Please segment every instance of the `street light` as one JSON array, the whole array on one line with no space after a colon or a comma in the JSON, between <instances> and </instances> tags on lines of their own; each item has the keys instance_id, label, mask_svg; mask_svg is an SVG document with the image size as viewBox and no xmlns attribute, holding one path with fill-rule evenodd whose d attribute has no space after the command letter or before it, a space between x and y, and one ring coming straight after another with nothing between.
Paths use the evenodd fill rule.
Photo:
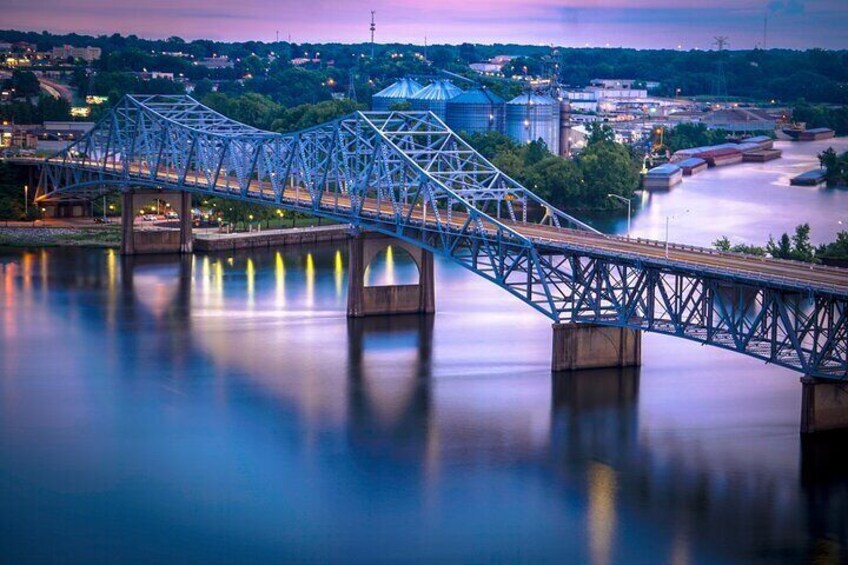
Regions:
<instances>
[{"instance_id":1,"label":"street light","mask_svg":"<svg viewBox=\"0 0 848 565\"><path fill-rule=\"evenodd\" d=\"M631 227L631 200L615 194L609 193L608 197L620 200L626 203L628 211L627 214L627 238L630 239Z\"/></svg>"},{"instance_id":2,"label":"street light","mask_svg":"<svg viewBox=\"0 0 848 565\"><path fill-rule=\"evenodd\" d=\"M668 259L669 257L669 227L670 219L678 217L676 215L672 215L670 216L666 216L666 223L665 246L665 258ZM684 214L688 213L690 209L686 209L683 213Z\"/></svg>"},{"instance_id":3,"label":"street light","mask_svg":"<svg viewBox=\"0 0 848 565\"><path fill-rule=\"evenodd\" d=\"M28 185L24 185L24 191L25 199L24 197L25 203L25 215L28 216Z\"/></svg>"}]
</instances>

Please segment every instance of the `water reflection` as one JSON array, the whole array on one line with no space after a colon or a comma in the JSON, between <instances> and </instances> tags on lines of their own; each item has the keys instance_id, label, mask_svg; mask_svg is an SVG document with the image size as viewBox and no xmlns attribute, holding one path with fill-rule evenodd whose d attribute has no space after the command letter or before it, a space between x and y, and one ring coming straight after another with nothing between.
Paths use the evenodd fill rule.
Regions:
<instances>
[{"instance_id":1,"label":"water reflection","mask_svg":"<svg viewBox=\"0 0 848 565\"><path fill-rule=\"evenodd\" d=\"M749 420L753 399L735 404L711 395L721 382L712 373L742 371L752 383L774 369L726 353L713 354L670 339L647 343L643 369L589 371L551 376L547 366L549 324L470 281L462 271L439 265L439 315L347 320L338 297L339 270L344 268L344 245L182 259L148 257L120 258L105 251L57 250L0 254L1 303L0 353L0 514L17 516L0 530L0 553L14 557L72 555L86 561L104 558L102 539L109 539L108 559L290 559L306 555L318 560L396 561L412 554L431 561L504 560L589 562L795 562L846 557L848 466L841 455L844 436L798 442L794 412L756 390L765 418ZM175 532L196 531L198 543L185 544ZM763 463L765 452L790 455ZM741 435L749 448L732 447Z\"/></svg>"}]
</instances>

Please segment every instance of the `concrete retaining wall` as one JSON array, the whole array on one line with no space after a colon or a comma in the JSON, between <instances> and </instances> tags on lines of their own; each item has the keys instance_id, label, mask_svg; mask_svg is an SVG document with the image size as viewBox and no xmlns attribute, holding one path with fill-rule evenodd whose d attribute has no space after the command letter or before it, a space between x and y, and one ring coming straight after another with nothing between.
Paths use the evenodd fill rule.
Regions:
<instances>
[{"instance_id":1,"label":"concrete retaining wall","mask_svg":"<svg viewBox=\"0 0 848 565\"><path fill-rule=\"evenodd\" d=\"M227 234L195 234L194 241L194 250L208 252L258 248L264 248L288 245L308 244L322 242L347 240L348 236L348 225L334 225L329 226L280 230L272 230L249 233Z\"/></svg>"}]
</instances>

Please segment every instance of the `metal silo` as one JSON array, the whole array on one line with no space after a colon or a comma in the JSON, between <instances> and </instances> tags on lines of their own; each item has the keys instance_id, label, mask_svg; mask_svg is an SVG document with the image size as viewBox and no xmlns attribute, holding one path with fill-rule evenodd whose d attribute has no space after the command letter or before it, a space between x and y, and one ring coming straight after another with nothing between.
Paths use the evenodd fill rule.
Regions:
<instances>
[{"instance_id":1,"label":"metal silo","mask_svg":"<svg viewBox=\"0 0 848 565\"><path fill-rule=\"evenodd\" d=\"M545 142L549 151L555 155L559 153L560 113L560 103L548 96L531 93L525 93L509 101L506 105L506 133L520 143L526 143L540 139Z\"/></svg>"},{"instance_id":2,"label":"metal silo","mask_svg":"<svg viewBox=\"0 0 848 565\"><path fill-rule=\"evenodd\" d=\"M388 111L393 104L406 102L415 94L423 88L421 84L410 78L403 78L377 93L372 96L372 109L375 111Z\"/></svg>"},{"instance_id":3,"label":"metal silo","mask_svg":"<svg viewBox=\"0 0 848 565\"><path fill-rule=\"evenodd\" d=\"M461 90L448 80L436 80L413 95L410 100L412 105L413 110L425 111L429 110L443 120L445 119L447 102L452 99L461 94Z\"/></svg>"},{"instance_id":4,"label":"metal silo","mask_svg":"<svg viewBox=\"0 0 848 565\"><path fill-rule=\"evenodd\" d=\"M446 121L449 127L456 131L462 131L469 133L495 131L504 132L505 101L501 98L487 89L474 88L458 95L447 102Z\"/></svg>"}]
</instances>

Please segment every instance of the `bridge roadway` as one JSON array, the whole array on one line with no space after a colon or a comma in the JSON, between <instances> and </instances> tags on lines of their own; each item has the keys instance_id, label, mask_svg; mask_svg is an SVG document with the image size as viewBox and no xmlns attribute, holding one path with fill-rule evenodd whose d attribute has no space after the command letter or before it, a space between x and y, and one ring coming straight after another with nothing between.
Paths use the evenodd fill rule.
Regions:
<instances>
[{"instance_id":1,"label":"bridge roadway","mask_svg":"<svg viewBox=\"0 0 848 565\"><path fill-rule=\"evenodd\" d=\"M525 223L499 218L498 221L510 229L544 248L549 247L553 251L563 247L600 256L627 257L636 260L665 263L670 266L750 280L753 284L782 282L794 287L848 296L848 270L805 263L715 251L711 249L670 243L666 257L665 243L652 240L633 239L530 223ZM234 190L238 184L233 178L221 176L217 179L216 194L208 190L208 183L202 181L192 185L189 178L185 180L187 188L202 187L205 195L226 197L227 193L237 194ZM286 187L281 204L303 209L312 207L311 194L304 188ZM326 191L322 197L321 207L328 213L337 214L351 209L349 198ZM249 187L250 196L267 204L275 204L275 195L271 182L252 180ZM362 209L376 216L393 215L391 204L367 198ZM164 171L161 167L156 176L158 182L180 184L180 175L175 171ZM462 229L469 216L464 212L452 212L450 224L458 230ZM139 176L139 181L150 183L148 166L132 165L129 170ZM412 212L411 219L436 225L421 208ZM120 167L112 165L112 169L118 171ZM405 207L404 216L410 211ZM493 235L495 229L487 229Z\"/></svg>"}]
</instances>

